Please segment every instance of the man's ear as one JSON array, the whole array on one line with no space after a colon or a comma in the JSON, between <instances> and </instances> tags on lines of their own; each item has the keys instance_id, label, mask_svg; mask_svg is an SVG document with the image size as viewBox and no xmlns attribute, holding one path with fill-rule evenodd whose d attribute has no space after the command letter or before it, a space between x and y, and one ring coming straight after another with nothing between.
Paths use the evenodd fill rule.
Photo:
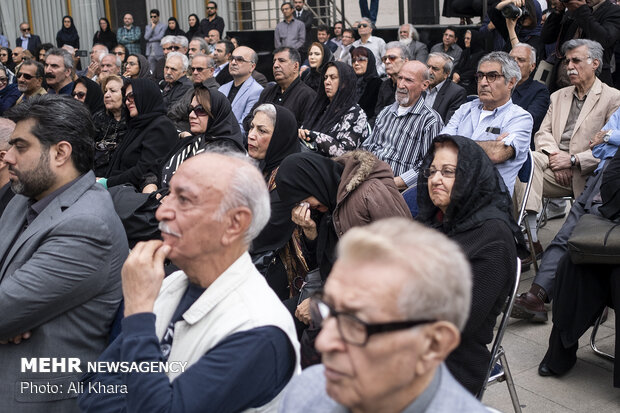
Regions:
<instances>
[{"instance_id":1,"label":"man's ear","mask_svg":"<svg viewBox=\"0 0 620 413\"><path fill-rule=\"evenodd\" d=\"M52 151L50 155L51 161L57 165L55 166L63 166L66 162L70 161L72 152L72 146L69 142L65 141L60 141L51 148Z\"/></svg>"},{"instance_id":2,"label":"man's ear","mask_svg":"<svg viewBox=\"0 0 620 413\"><path fill-rule=\"evenodd\" d=\"M460 343L460 333L454 324L447 321L439 321L429 325L424 328L424 333L427 340L427 346L421 350L423 351L418 360L416 367L416 373L422 375L442 363L448 356Z\"/></svg>"},{"instance_id":3,"label":"man's ear","mask_svg":"<svg viewBox=\"0 0 620 413\"><path fill-rule=\"evenodd\" d=\"M225 245L230 245L237 241L240 238L244 237L252 221L252 213L250 209L246 207L239 207L229 210L226 214L226 218L227 226L222 237L222 243Z\"/></svg>"}]
</instances>

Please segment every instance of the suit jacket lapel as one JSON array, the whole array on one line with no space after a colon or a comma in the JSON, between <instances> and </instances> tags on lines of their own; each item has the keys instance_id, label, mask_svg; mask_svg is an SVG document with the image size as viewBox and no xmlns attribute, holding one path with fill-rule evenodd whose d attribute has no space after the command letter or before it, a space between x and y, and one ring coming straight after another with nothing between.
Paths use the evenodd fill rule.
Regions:
<instances>
[{"instance_id":1,"label":"suit jacket lapel","mask_svg":"<svg viewBox=\"0 0 620 413\"><path fill-rule=\"evenodd\" d=\"M562 134L566 126L570 109L572 102L574 87L569 87L563 91L560 102L559 106L559 122L557 126L552 129L556 131L555 136L557 136L556 141L559 143Z\"/></svg>"},{"instance_id":2,"label":"suit jacket lapel","mask_svg":"<svg viewBox=\"0 0 620 413\"><path fill-rule=\"evenodd\" d=\"M573 136L575 136L580 126L598 102L600 98L602 91L602 82L597 79L590 90L577 119L573 132Z\"/></svg>"}]
</instances>

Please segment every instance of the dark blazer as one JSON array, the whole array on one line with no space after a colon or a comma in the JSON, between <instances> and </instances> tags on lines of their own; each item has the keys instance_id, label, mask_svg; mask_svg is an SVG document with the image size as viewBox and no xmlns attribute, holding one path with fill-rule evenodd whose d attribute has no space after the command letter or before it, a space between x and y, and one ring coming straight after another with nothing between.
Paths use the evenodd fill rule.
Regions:
<instances>
[{"instance_id":1,"label":"dark blazer","mask_svg":"<svg viewBox=\"0 0 620 413\"><path fill-rule=\"evenodd\" d=\"M550 104L550 95L546 86L539 82L533 80L533 73L525 82L514 89L512 96L513 103L519 106L531 114L533 121L532 138L535 134L539 129L542 122L546 114ZM534 149L534 143L532 139L531 144L532 151Z\"/></svg>"},{"instance_id":2,"label":"dark blazer","mask_svg":"<svg viewBox=\"0 0 620 413\"><path fill-rule=\"evenodd\" d=\"M461 105L467 101L467 93L464 88L454 83L450 79L446 79L444 84L439 91L435 100L432 108L439 113L446 126L452 116Z\"/></svg>"},{"instance_id":3,"label":"dark blazer","mask_svg":"<svg viewBox=\"0 0 620 413\"><path fill-rule=\"evenodd\" d=\"M68 392L70 383L78 382L81 372L21 372L21 358L55 357L60 358L79 358L81 370L85 373L87 361L95 361L107 345L109 330L122 297L121 282L121 268L128 254L128 246L125 232L108 193L95 179L94 173L90 171L79 178L68 188L53 199L22 233L30 199L20 195L15 196L0 219L0 257L4 257L0 273L0 339L3 340L31 330L32 336L18 345L3 345L0 352L0 397L2 401L2 412L48 412L53 413L78 412L76 395ZM50 383L62 386L63 394L20 391L19 382Z\"/></svg>"},{"instance_id":4,"label":"dark blazer","mask_svg":"<svg viewBox=\"0 0 620 413\"><path fill-rule=\"evenodd\" d=\"M35 54L37 49L42 43L40 37L37 35L32 34L28 42L28 46L27 50L29 50L34 56ZM21 47L22 41L21 37L16 38L16 47Z\"/></svg>"},{"instance_id":5,"label":"dark blazer","mask_svg":"<svg viewBox=\"0 0 620 413\"><path fill-rule=\"evenodd\" d=\"M302 9L300 17L297 17L297 10L294 9L294 18L304 23L306 32L305 43L306 47L312 43L311 31L314 18L312 14L309 10Z\"/></svg>"},{"instance_id":6,"label":"dark blazer","mask_svg":"<svg viewBox=\"0 0 620 413\"><path fill-rule=\"evenodd\" d=\"M223 85L233 80L232 76L229 71L229 64L227 64L218 74L218 75L214 77L218 84Z\"/></svg>"},{"instance_id":7,"label":"dark blazer","mask_svg":"<svg viewBox=\"0 0 620 413\"><path fill-rule=\"evenodd\" d=\"M11 186L10 182L8 182L2 187L0 187L0 217L1 217L6 207L11 200L14 196L15 195L12 189L11 190Z\"/></svg>"}]
</instances>

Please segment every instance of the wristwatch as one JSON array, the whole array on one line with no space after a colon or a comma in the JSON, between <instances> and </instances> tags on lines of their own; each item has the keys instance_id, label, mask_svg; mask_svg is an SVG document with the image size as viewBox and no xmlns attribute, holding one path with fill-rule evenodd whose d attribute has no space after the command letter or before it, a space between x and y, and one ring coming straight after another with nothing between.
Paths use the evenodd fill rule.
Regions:
<instances>
[{"instance_id":1,"label":"wristwatch","mask_svg":"<svg viewBox=\"0 0 620 413\"><path fill-rule=\"evenodd\" d=\"M570 161L572 166L575 166L576 164L577 159L575 155L571 155L570 157Z\"/></svg>"},{"instance_id":2,"label":"wristwatch","mask_svg":"<svg viewBox=\"0 0 620 413\"><path fill-rule=\"evenodd\" d=\"M604 136L603 137L603 141L606 143L608 143L610 139L610 137L612 133L611 129L610 131L606 132Z\"/></svg>"}]
</instances>

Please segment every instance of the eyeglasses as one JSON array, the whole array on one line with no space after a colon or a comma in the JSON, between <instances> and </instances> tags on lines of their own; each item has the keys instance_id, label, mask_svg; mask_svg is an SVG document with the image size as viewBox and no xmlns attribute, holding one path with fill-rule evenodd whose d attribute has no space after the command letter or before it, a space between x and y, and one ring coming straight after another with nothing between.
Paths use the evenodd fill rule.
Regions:
<instances>
[{"instance_id":1,"label":"eyeglasses","mask_svg":"<svg viewBox=\"0 0 620 413\"><path fill-rule=\"evenodd\" d=\"M24 32L30 31L30 28L24 28L20 29L23 33Z\"/></svg>"},{"instance_id":2,"label":"eyeglasses","mask_svg":"<svg viewBox=\"0 0 620 413\"><path fill-rule=\"evenodd\" d=\"M370 336L377 334L402 330L421 325L435 322L436 320L399 321L384 323L367 323L352 315L342 312L337 311L323 300L321 294L317 294L312 297L310 303L310 312L313 323L317 326L321 325L330 317L335 317L339 333L342 339L348 343L357 346L366 346Z\"/></svg>"},{"instance_id":3,"label":"eyeglasses","mask_svg":"<svg viewBox=\"0 0 620 413\"><path fill-rule=\"evenodd\" d=\"M14 53L16 52L12 53L12 56L18 56L21 54L19 53Z\"/></svg>"},{"instance_id":4,"label":"eyeglasses","mask_svg":"<svg viewBox=\"0 0 620 413\"><path fill-rule=\"evenodd\" d=\"M201 73L208 68L200 67L191 67L189 68L191 72L197 71L195 72Z\"/></svg>"},{"instance_id":5,"label":"eyeglasses","mask_svg":"<svg viewBox=\"0 0 620 413\"><path fill-rule=\"evenodd\" d=\"M369 27L369 25L365 23L361 23L363 24L358 24L358 26L356 27L361 28L365 28Z\"/></svg>"},{"instance_id":6,"label":"eyeglasses","mask_svg":"<svg viewBox=\"0 0 620 413\"><path fill-rule=\"evenodd\" d=\"M244 57L240 56L231 56L230 59L231 62L242 63L254 63L254 61L250 60L246 60Z\"/></svg>"},{"instance_id":7,"label":"eyeglasses","mask_svg":"<svg viewBox=\"0 0 620 413\"><path fill-rule=\"evenodd\" d=\"M126 55L125 54L125 52L124 52L121 51L117 52L112 53L118 56Z\"/></svg>"},{"instance_id":8,"label":"eyeglasses","mask_svg":"<svg viewBox=\"0 0 620 413\"><path fill-rule=\"evenodd\" d=\"M188 115L194 112L196 116L201 117L208 116L208 114L207 112L202 105L198 105L196 106L190 106L188 109Z\"/></svg>"},{"instance_id":9,"label":"eyeglasses","mask_svg":"<svg viewBox=\"0 0 620 413\"><path fill-rule=\"evenodd\" d=\"M400 58L401 58L401 56L393 55L386 55L382 57L382 61L385 63L387 60L394 61Z\"/></svg>"},{"instance_id":10,"label":"eyeglasses","mask_svg":"<svg viewBox=\"0 0 620 413\"><path fill-rule=\"evenodd\" d=\"M150 18L156 18L159 16L155 15L151 15Z\"/></svg>"},{"instance_id":11,"label":"eyeglasses","mask_svg":"<svg viewBox=\"0 0 620 413\"><path fill-rule=\"evenodd\" d=\"M8 79L7 77L0 77L0 83L5 83L9 80Z\"/></svg>"},{"instance_id":12,"label":"eyeglasses","mask_svg":"<svg viewBox=\"0 0 620 413\"><path fill-rule=\"evenodd\" d=\"M176 51L180 50L180 47L178 46L172 46L168 47L164 47L163 50L169 50Z\"/></svg>"},{"instance_id":13,"label":"eyeglasses","mask_svg":"<svg viewBox=\"0 0 620 413\"><path fill-rule=\"evenodd\" d=\"M0 57L8 57L8 53L0 53Z\"/></svg>"},{"instance_id":14,"label":"eyeglasses","mask_svg":"<svg viewBox=\"0 0 620 413\"><path fill-rule=\"evenodd\" d=\"M445 167L440 170L439 170L435 168L426 168L423 170L423 174L424 178L431 178L438 172L445 178L454 178L457 171L453 168L447 167Z\"/></svg>"},{"instance_id":15,"label":"eyeglasses","mask_svg":"<svg viewBox=\"0 0 620 413\"><path fill-rule=\"evenodd\" d=\"M18 72L16 75L16 78L19 79L20 77L24 77L26 81L27 80L30 80L35 77L35 76L25 73Z\"/></svg>"},{"instance_id":16,"label":"eyeglasses","mask_svg":"<svg viewBox=\"0 0 620 413\"><path fill-rule=\"evenodd\" d=\"M214 10L217 8L213 6L207 6L206 8L209 10Z\"/></svg>"},{"instance_id":17,"label":"eyeglasses","mask_svg":"<svg viewBox=\"0 0 620 413\"><path fill-rule=\"evenodd\" d=\"M84 92L73 92L72 95L73 98L77 97L79 99L84 99L86 97L86 93Z\"/></svg>"},{"instance_id":18,"label":"eyeglasses","mask_svg":"<svg viewBox=\"0 0 620 413\"><path fill-rule=\"evenodd\" d=\"M368 57L362 56L352 57L352 63L368 61Z\"/></svg>"},{"instance_id":19,"label":"eyeglasses","mask_svg":"<svg viewBox=\"0 0 620 413\"><path fill-rule=\"evenodd\" d=\"M127 101L130 103L134 103L135 99L135 94L132 92L126 94L125 99Z\"/></svg>"},{"instance_id":20,"label":"eyeglasses","mask_svg":"<svg viewBox=\"0 0 620 413\"><path fill-rule=\"evenodd\" d=\"M500 77L504 77L503 75L497 72L493 71L494 72L483 73L485 72L476 72L475 76L478 82L482 81L482 79L486 77L486 78L489 83L493 83L494 81Z\"/></svg>"}]
</instances>

